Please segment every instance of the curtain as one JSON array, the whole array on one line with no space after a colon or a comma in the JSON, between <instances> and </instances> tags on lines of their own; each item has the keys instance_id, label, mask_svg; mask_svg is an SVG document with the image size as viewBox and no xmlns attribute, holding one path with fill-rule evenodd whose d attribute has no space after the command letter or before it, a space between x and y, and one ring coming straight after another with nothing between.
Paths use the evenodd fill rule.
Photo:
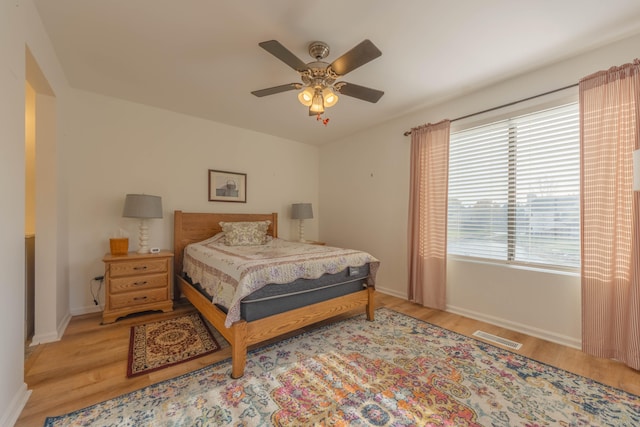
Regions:
<instances>
[{"instance_id":1,"label":"curtain","mask_svg":"<svg viewBox=\"0 0 640 427\"><path fill-rule=\"evenodd\" d=\"M583 351L596 356L616 359L635 369L640 369L640 279L639 193L632 190L633 174L632 152L639 148L640 106L640 64L637 59L633 64L616 67L586 77L580 81L581 159L581 227L582 345Z\"/></svg>"},{"instance_id":2,"label":"curtain","mask_svg":"<svg viewBox=\"0 0 640 427\"><path fill-rule=\"evenodd\" d=\"M450 121L445 120L435 124L428 124L411 130L410 188L408 230L409 254L409 282L408 295L410 301L429 307L443 310L446 306L446 254L448 187L448 169Z\"/></svg>"}]
</instances>

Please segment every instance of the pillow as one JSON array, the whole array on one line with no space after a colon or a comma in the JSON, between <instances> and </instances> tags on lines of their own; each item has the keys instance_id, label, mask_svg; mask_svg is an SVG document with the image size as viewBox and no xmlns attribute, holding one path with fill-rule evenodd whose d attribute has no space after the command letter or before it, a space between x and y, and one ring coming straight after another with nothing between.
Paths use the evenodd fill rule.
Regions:
<instances>
[{"instance_id":1,"label":"pillow","mask_svg":"<svg viewBox=\"0 0 640 427\"><path fill-rule=\"evenodd\" d=\"M220 222L219 224L225 234L225 244L229 246L239 246L260 245L264 244L268 241L267 234L266 234L271 221L257 221L255 222Z\"/></svg>"}]
</instances>

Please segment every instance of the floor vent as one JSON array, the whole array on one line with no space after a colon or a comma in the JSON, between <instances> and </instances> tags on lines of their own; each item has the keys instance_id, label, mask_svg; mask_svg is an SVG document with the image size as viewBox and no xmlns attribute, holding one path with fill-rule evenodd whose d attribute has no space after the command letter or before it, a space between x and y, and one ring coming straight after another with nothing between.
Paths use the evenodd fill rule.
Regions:
<instances>
[{"instance_id":1,"label":"floor vent","mask_svg":"<svg viewBox=\"0 0 640 427\"><path fill-rule=\"evenodd\" d=\"M523 345L520 343L503 338L486 332L478 330L472 334L475 336L481 338L488 341L502 345L515 350L519 350Z\"/></svg>"}]
</instances>

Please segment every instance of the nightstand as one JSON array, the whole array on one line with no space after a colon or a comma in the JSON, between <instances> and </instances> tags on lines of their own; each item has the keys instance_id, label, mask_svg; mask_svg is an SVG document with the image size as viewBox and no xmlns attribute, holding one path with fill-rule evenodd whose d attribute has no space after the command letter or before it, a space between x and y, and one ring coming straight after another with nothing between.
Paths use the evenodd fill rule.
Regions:
<instances>
[{"instance_id":1,"label":"nightstand","mask_svg":"<svg viewBox=\"0 0 640 427\"><path fill-rule=\"evenodd\" d=\"M326 243L325 242L317 241L306 240L306 241L300 243L302 243L316 245L326 245Z\"/></svg>"},{"instance_id":2,"label":"nightstand","mask_svg":"<svg viewBox=\"0 0 640 427\"><path fill-rule=\"evenodd\" d=\"M116 256L108 254L102 259L105 264L105 304L102 324L114 323L118 318L134 313L153 310L161 310L165 312L173 311L172 292L172 275L173 253L169 251L162 251L156 254L141 254L130 252L126 255Z\"/></svg>"}]
</instances>

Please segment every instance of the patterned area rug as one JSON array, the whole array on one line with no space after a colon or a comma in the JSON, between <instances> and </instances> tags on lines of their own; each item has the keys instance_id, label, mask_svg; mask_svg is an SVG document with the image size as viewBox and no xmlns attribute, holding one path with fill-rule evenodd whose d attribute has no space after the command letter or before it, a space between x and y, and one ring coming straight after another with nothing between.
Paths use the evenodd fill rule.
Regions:
<instances>
[{"instance_id":1,"label":"patterned area rug","mask_svg":"<svg viewBox=\"0 0 640 427\"><path fill-rule=\"evenodd\" d=\"M131 331L127 370L127 376L131 377L144 374L196 358L213 352L220 349L220 346L202 320L198 312L184 316L133 326Z\"/></svg>"},{"instance_id":2,"label":"patterned area rug","mask_svg":"<svg viewBox=\"0 0 640 427\"><path fill-rule=\"evenodd\" d=\"M244 378L232 381L230 361L226 361L63 416L47 418L45 426L96 425L153 425L314 426L372 425L377 426L640 426L640 398L625 392L532 360L513 353L386 309L378 309L375 322L369 322L359 316L250 352Z\"/></svg>"}]
</instances>

